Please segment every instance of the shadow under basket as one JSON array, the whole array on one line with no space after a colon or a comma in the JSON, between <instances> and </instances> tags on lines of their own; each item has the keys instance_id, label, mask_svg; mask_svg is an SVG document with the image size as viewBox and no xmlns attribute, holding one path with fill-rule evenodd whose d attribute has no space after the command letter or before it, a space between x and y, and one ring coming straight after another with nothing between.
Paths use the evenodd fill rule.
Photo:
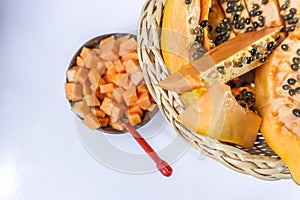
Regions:
<instances>
[{"instance_id":1,"label":"shadow under basket","mask_svg":"<svg viewBox=\"0 0 300 200\"><path fill-rule=\"evenodd\" d=\"M156 85L156 84L170 75L164 63L160 49L160 35L161 23L163 15L164 7L166 0L147 0L142 10L138 25L137 35L139 60L150 92L157 104L161 112L180 137L196 149L204 153L211 158L216 160L228 167L241 173L247 174L265 180L271 180L290 179L291 176L287 167L283 161L277 156L267 144L262 135L259 133L253 149L248 149L237 145L225 143L198 134L186 128L178 119L178 115L180 110L184 109L177 93L164 90Z\"/></svg>"}]
</instances>

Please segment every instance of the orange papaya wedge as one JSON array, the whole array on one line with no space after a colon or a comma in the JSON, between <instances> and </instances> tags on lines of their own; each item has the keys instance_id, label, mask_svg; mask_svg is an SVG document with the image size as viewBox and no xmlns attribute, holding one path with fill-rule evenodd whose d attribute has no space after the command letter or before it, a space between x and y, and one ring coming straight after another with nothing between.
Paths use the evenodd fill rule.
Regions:
<instances>
[{"instance_id":1,"label":"orange papaya wedge","mask_svg":"<svg viewBox=\"0 0 300 200\"><path fill-rule=\"evenodd\" d=\"M198 26L201 11L200 6L200 0L193 0L190 4L186 4L185 1L172 0L168 0L165 5L162 23L161 38L161 46L162 54L165 63L171 73L178 70L183 66L187 65L190 60L190 50L192 45L195 40L195 36L193 33L193 29Z\"/></svg>"},{"instance_id":2,"label":"orange papaya wedge","mask_svg":"<svg viewBox=\"0 0 300 200\"><path fill-rule=\"evenodd\" d=\"M248 148L252 148L256 139L261 123L261 117L250 110L239 105L229 87L223 83L224 91L223 95L221 90L218 94L211 94L208 88L204 88L196 89L191 92L181 95L181 99L186 107L186 109L181 113L179 118L183 124L192 130L202 135L206 135L224 142L234 143ZM221 106L221 112L216 113L218 110L216 103L213 104L213 98L218 98L217 101L221 101L222 97L225 94L223 102L218 106ZM218 117L217 123L215 127L213 127L213 117Z\"/></svg>"},{"instance_id":3,"label":"orange papaya wedge","mask_svg":"<svg viewBox=\"0 0 300 200\"><path fill-rule=\"evenodd\" d=\"M282 43L273 53L266 64L256 70L255 78L256 92L256 107L263 119L261 129L262 134L269 145L287 165L295 182L300 185L300 71L299 67L300 57L300 28L296 28L294 32L291 32L287 38Z\"/></svg>"},{"instance_id":4,"label":"orange papaya wedge","mask_svg":"<svg viewBox=\"0 0 300 200\"><path fill-rule=\"evenodd\" d=\"M263 64L267 59L272 50L271 46L275 46L278 38L281 27L274 28L268 28L260 31L244 33L239 35L233 39L222 44L203 55L201 58L191 62L179 71L166 78L157 85L165 89L174 91L178 93L182 93L190 91L202 85L206 78L221 78L224 83L239 76Z\"/></svg>"}]
</instances>

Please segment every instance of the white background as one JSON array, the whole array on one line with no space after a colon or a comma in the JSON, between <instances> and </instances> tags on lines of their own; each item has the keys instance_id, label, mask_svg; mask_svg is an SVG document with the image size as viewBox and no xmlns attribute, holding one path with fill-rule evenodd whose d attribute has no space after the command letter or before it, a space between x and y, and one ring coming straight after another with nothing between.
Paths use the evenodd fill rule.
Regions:
<instances>
[{"instance_id":1,"label":"white background","mask_svg":"<svg viewBox=\"0 0 300 200\"><path fill-rule=\"evenodd\" d=\"M217 162L205 157L195 150L190 148L171 165L175 173L168 179L157 172L142 174L134 174L117 171L103 165L94 159L82 145L76 131L73 115L65 98L64 90L65 72L72 56L83 43L95 36L107 33L135 31L144 0L33 0L0 0L0 92L0 199L45 200L71 199L75 200L88 199L92 200L107 199L241 199L285 199L296 200L300 199L300 187L290 180L284 180L272 182L259 180L250 176L241 174L231 170ZM144 153L131 138L125 135L117 137L113 137L109 140L138 153ZM163 131L163 141L174 138L175 134L167 124ZM158 150L163 144L153 138L150 142Z\"/></svg>"}]
</instances>

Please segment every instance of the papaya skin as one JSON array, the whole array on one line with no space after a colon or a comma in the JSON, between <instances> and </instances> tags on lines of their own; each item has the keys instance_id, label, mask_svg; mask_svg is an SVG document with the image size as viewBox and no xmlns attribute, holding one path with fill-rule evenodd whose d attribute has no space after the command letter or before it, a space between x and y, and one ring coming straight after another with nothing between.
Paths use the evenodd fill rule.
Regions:
<instances>
[{"instance_id":1,"label":"papaya skin","mask_svg":"<svg viewBox=\"0 0 300 200\"><path fill-rule=\"evenodd\" d=\"M256 70L255 78L256 92L256 106L259 113L263 117L261 129L262 134L269 145L280 158L286 163L295 182L300 186L300 119L293 114L292 110L295 108L300 108L300 95L298 94L291 96L287 91L282 88L283 84L287 84L287 79L295 77L300 73L291 69L292 59L298 56L296 52L300 47L300 28L298 28L288 36L282 43L288 45L288 50L284 50L280 47L277 48L270 57L269 61L261 67ZM293 86L299 87L300 83L297 83Z\"/></svg>"}]
</instances>

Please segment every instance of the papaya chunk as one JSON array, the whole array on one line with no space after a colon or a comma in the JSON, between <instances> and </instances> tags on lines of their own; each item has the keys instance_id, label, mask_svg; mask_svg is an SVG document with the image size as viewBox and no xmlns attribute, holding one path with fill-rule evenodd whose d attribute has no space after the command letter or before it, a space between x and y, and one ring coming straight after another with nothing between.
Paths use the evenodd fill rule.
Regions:
<instances>
[{"instance_id":1,"label":"papaya chunk","mask_svg":"<svg viewBox=\"0 0 300 200\"><path fill-rule=\"evenodd\" d=\"M77 101L82 99L83 98L82 95L82 86L80 84L74 83L66 83L65 86L66 94L66 98L71 101Z\"/></svg>"},{"instance_id":2,"label":"papaya chunk","mask_svg":"<svg viewBox=\"0 0 300 200\"><path fill-rule=\"evenodd\" d=\"M72 111L81 117L84 118L90 113L90 110L86 103L83 101L78 101L80 102L76 102L72 108Z\"/></svg>"},{"instance_id":3,"label":"papaya chunk","mask_svg":"<svg viewBox=\"0 0 300 200\"><path fill-rule=\"evenodd\" d=\"M91 129L94 130L100 127L101 125L96 116L91 113L90 113L84 118L83 123Z\"/></svg>"}]
</instances>

